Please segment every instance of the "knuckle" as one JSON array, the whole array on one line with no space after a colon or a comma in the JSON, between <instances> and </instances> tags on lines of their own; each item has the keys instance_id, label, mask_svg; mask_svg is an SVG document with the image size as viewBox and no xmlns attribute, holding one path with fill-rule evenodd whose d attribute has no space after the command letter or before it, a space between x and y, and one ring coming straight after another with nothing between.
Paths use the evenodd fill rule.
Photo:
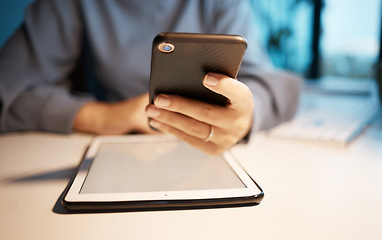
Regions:
<instances>
[{"instance_id":1,"label":"knuckle","mask_svg":"<svg viewBox=\"0 0 382 240\"><path fill-rule=\"evenodd\" d=\"M214 121L216 118L216 116L213 110L210 106L205 106L204 108L203 106L202 112L202 116L206 119L210 121Z\"/></svg>"},{"instance_id":2,"label":"knuckle","mask_svg":"<svg viewBox=\"0 0 382 240\"><path fill-rule=\"evenodd\" d=\"M189 106L185 100L184 98L174 95L173 94L171 101L171 110L177 112L181 112L188 108L189 108Z\"/></svg>"},{"instance_id":3,"label":"knuckle","mask_svg":"<svg viewBox=\"0 0 382 240\"><path fill-rule=\"evenodd\" d=\"M203 134L199 124L195 122L188 124L188 129L190 134L196 136L202 136Z\"/></svg>"},{"instance_id":4,"label":"knuckle","mask_svg":"<svg viewBox=\"0 0 382 240\"><path fill-rule=\"evenodd\" d=\"M173 118L172 114L168 113L170 112L164 111L163 112L158 119L159 119L166 122L171 122Z\"/></svg>"},{"instance_id":5,"label":"knuckle","mask_svg":"<svg viewBox=\"0 0 382 240\"><path fill-rule=\"evenodd\" d=\"M178 100L176 97L175 97L172 103L172 106L171 106L173 110L178 112L180 110L184 109L185 107L183 102Z\"/></svg>"}]
</instances>

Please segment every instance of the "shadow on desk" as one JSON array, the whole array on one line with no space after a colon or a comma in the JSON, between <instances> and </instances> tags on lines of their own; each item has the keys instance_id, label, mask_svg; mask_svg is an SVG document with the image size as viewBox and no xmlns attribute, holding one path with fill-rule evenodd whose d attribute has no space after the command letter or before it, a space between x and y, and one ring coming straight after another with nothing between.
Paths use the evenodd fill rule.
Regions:
<instances>
[{"instance_id":1,"label":"shadow on desk","mask_svg":"<svg viewBox=\"0 0 382 240\"><path fill-rule=\"evenodd\" d=\"M69 185L68 183L66 187L59 197L54 206L52 210L54 213L61 214L70 214L71 212L66 209L62 204L62 200L66 191L67 191L71 184L72 180L74 177L78 169L78 166L73 166L75 167L70 167L58 170L50 171L31 175L20 177L9 179L7 181L12 184L12 183L15 184L29 182L40 182L56 180L66 180L64 179L70 180Z\"/></svg>"},{"instance_id":2,"label":"shadow on desk","mask_svg":"<svg viewBox=\"0 0 382 240\"><path fill-rule=\"evenodd\" d=\"M47 181L51 180L68 179L68 180L74 177L78 167L76 166L74 167L70 167L58 170L52 171L36 174L25 176L23 177L13 178L8 181L11 183L19 183L30 182Z\"/></svg>"},{"instance_id":3,"label":"shadow on desk","mask_svg":"<svg viewBox=\"0 0 382 240\"><path fill-rule=\"evenodd\" d=\"M56 180L67 180L69 181L65 188L60 195L57 200L52 209L52 212L59 214L77 214L80 212L73 212L66 209L63 204L63 199L66 193L71 185L74 178L78 170L78 166L70 167L58 170L51 171L30 175L11 179L7 179L9 183L14 184L30 182L42 182Z\"/></svg>"}]
</instances>

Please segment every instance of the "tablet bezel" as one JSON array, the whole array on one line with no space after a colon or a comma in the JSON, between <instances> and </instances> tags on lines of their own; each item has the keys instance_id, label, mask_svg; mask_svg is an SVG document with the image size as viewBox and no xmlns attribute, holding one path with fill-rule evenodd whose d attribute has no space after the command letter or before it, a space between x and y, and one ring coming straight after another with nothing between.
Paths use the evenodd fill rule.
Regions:
<instances>
[{"instance_id":1,"label":"tablet bezel","mask_svg":"<svg viewBox=\"0 0 382 240\"><path fill-rule=\"evenodd\" d=\"M229 151L226 152L221 156L246 187L237 189L219 189L197 190L167 191L143 192L119 193L81 193L81 189L85 181L93 160L95 157L102 143L111 143L148 142L181 141L173 137L166 135L131 135L127 136L99 136L94 138L89 147L80 165L77 173L63 199L64 206L71 210L92 209L119 209L152 208L181 207L204 206L236 205L240 204L251 205L259 204L264 195L262 190L240 165Z\"/></svg>"}]
</instances>

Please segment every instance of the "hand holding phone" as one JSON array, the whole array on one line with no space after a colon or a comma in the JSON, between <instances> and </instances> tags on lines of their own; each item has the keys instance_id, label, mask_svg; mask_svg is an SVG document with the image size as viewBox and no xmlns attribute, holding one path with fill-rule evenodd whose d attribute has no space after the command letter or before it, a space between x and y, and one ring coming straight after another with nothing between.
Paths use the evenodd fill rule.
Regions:
<instances>
[{"instance_id":1,"label":"hand holding phone","mask_svg":"<svg viewBox=\"0 0 382 240\"><path fill-rule=\"evenodd\" d=\"M146 109L146 113L150 120L150 126L163 132L169 133L210 154L220 154L242 139L248 133L252 123L253 97L247 86L235 79L246 47L245 41L239 41L234 37L233 42L230 36L221 43L215 41L217 36L212 36L214 44L210 44L211 39L207 39L209 43L204 42L205 36L199 35L191 36L187 34L187 39L176 41L161 38L158 45L154 40L153 51L150 92L150 104ZM188 47L187 51L178 51L178 55L170 56L180 47L184 48ZM193 44L188 43L193 36ZM165 61L162 59L170 59Z\"/></svg>"}]
</instances>

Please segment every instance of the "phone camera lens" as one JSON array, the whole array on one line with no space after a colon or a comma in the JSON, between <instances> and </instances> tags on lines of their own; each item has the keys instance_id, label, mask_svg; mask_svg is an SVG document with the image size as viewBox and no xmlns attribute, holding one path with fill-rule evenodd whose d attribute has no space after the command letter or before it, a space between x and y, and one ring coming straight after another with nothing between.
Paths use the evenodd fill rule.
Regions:
<instances>
[{"instance_id":1,"label":"phone camera lens","mask_svg":"<svg viewBox=\"0 0 382 240\"><path fill-rule=\"evenodd\" d=\"M165 43L161 43L158 47L159 50L164 53L169 53L173 51L174 51L175 48L173 44L164 42Z\"/></svg>"},{"instance_id":2,"label":"phone camera lens","mask_svg":"<svg viewBox=\"0 0 382 240\"><path fill-rule=\"evenodd\" d=\"M167 45L164 45L163 48L164 51L170 51L172 49L171 46Z\"/></svg>"}]
</instances>

